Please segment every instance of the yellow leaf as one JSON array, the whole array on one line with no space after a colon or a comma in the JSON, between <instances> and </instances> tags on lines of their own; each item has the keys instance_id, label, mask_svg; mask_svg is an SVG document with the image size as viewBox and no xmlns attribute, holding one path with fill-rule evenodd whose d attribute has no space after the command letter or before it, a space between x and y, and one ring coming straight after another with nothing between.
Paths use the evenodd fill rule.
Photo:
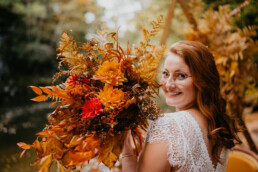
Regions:
<instances>
[{"instance_id":1,"label":"yellow leaf","mask_svg":"<svg viewBox=\"0 0 258 172\"><path fill-rule=\"evenodd\" d=\"M52 164L52 160L53 158L51 153L50 155L48 155L42 158L39 165L40 165L39 170L38 168L38 172L49 172L51 164Z\"/></svg>"},{"instance_id":2,"label":"yellow leaf","mask_svg":"<svg viewBox=\"0 0 258 172\"><path fill-rule=\"evenodd\" d=\"M57 162L57 166L60 172L67 172L67 171L63 165L58 161Z\"/></svg>"},{"instance_id":3,"label":"yellow leaf","mask_svg":"<svg viewBox=\"0 0 258 172\"><path fill-rule=\"evenodd\" d=\"M37 140L34 142L36 154L38 157L42 157L43 151L42 147L39 141Z\"/></svg>"},{"instance_id":4,"label":"yellow leaf","mask_svg":"<svg viewBox=\"0 0 258 172\"><path fill-rule=\"evenodd\" d=\"M112 152L106 152L106 153L103 158L103 161L102 161L105 165L111 169L114 165L118 159L118 157Z\"/></svg>"},{"instance_id":5,"label":"yellow leaf","mask_svg":"<svg viewBox=\"0 0 258 172\"><path fill-rule=\"evenodd\" d=\"M99 160L102 159L102 162L107 166L110 168L112 168L118 159L119 156L122 150L122 145L123 141L121 140L123 137L123 135L122 134L115 137L110 137L108 140L110 141L106 143L102 151L103 151L101 155Z\"/></svg>"},{"instance_id":6,"label":"yellow leaf","mask_svg":"<svg viewBox=\"0 0 258 172\"><path fill-rule=\"evenodd\" d=\"M38 96L32 99L31 100L39 102L44 101L48 98L46 95L40 95L42 96Z\"/></svg>"},{"instance_id":7,"label":"yellow leaf","mask_svg":"<svg viewBox=\"0 0 258 172\"><path fill-rule=\"evenodd\" d=\"M30 87L36 94L41 95L42 95L43 92L42 91L40 88L34 86L30 86Z\"/></svg>"}]
</instances>

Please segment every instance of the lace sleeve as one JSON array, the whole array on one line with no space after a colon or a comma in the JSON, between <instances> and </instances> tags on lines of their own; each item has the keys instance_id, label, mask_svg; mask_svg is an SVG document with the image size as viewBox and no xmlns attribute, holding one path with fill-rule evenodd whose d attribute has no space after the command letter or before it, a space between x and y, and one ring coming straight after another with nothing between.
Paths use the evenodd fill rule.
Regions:
<instances>
[{"instance_id":1,"label":"lace sleeve","mask_svg":"<svg viewBox=\"0 0 258 172\"><path fill-rule=\"evenodd\" d=\"M164 117L161 117L151 123L149 128L148 131L146 141L150 143L154 143L162 141L166 141L167 143L168 148L167 155L168 160L171 165L172 166L176 166L180 167L184 165L185 163L185 143L184 136L180 127L175 119L168 116L164 115Z\"/></svg>"},{"instance_id":2,"label":"lace sleeve","mask_svg":"<svg viewBox=\"0 0 258 172\"><path fill-rule=\"evenodd\" d=\"M181 112L170 113L163 116L152 122L148 130L146 141L152 143L163 141L167 142L167 158L172 167L174 166L178 167L177 171L183 172L187 171L192 172L198 171L203 172L217 172L224 171L226 166L227 162L228 151L226 150L221 152L221 156L220 156L222 165L219 162L215 168L212 163L205 143L203 138L203 134L196 120L192 116L189 112L185 111L179 111Z\"/></svg>"}]
</instances>

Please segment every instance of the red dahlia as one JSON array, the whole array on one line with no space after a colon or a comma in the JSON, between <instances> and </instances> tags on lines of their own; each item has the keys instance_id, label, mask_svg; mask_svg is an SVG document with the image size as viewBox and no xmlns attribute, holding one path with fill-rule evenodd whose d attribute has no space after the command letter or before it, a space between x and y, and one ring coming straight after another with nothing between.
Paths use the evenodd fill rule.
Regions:
<instances>
[{"instance_id":1,"label":"red dahlia","mask_svg":"<svg viewBox=\"0 0 258 172\"><path fill-rule=\"evenodd\" d=\"M97 116L104 112L103 107L102 109L102 105L99 99L97 98L91 98L90 100L85 102L84 106L82 108L83 112L82 110L82 114L84 117L82 118L86 119L88 118Z\"/></svg>"}]
</instances>

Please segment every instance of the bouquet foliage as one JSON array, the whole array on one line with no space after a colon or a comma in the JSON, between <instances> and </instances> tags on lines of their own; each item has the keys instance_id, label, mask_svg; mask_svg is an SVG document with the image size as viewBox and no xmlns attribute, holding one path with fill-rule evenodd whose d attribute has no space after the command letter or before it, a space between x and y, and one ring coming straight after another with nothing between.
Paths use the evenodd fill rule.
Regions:
<instances>
[{"instance_id":1,"label":"bouquet foliage","mask_svg":"<svg viewBox=\"0 0 258 172\"><path fill-rule=\"evenodd\" d=\"M118 159L122 149L126 130L132 129L134 143L138 142L141 143L141 136L140 129L146 130L148 123L148 119L152 120L157 118L159 114L159 109L157 105L151 98L157 91L159 85L155 80L156 70L163 55L164 51L164 47L156 47L150 43L150 38L156 35L160 29L160 23L162 23L162 15L151 22L152 28L150 31L143 25L143 31L144 41L140 42L139 47L135 46L129 49L129 44L125 52L119 44L118 34L114 32L108 33L107 28L103 28L97 32L89 42L78 45L75 39L71 36L64 32L61 38L58 57L60 71L54 77L54 81L61 76L67 76L65 82L56 86L39 87L31 86L32 89L38 96L31 100L39 102L50 100L54 101L51 105L59 103L55 110L48 117L49 124L44 128L42 132L37 133L38 137L32 145L29 145L21 142L17 145L25 150L20 155L22 156L27 149L34 149L38 159L30 165L35 165L39 163L39 167L38 171L49 171L52 162L56 161L59 171L63 171L75 169L77 165L81 165L93 158L97 157L99 162L103 162L107 167L112 168Z\"/></svg>"}]
</instances>

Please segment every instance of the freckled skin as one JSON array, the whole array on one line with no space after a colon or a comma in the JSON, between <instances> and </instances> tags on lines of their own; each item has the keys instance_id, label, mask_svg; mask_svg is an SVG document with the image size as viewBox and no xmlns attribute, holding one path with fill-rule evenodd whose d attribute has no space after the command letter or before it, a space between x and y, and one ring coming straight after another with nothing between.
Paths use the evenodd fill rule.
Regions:
<instances>
[{"instance_id":1,"label":"freckled skin","mask_svg":"<svg viewBox=\"0 0 258 172\"><path fill-rule=\"evenodd\" d=\"M172 53L168 53L168 55L165 61L164 66L164 71L168 74L164 76L163 75L161 80L162 88L165 94L166 98L166 103L170 106L175 106L177 111L184 110L190 108L195 104L196 100L196 93L195 88L193 82L193 78L189 77L179 82L173 80L173 76L177 73L182 73L191 76L190 70L189 68L182 58ZM172 94L177 94L175 93L181 93L178 95L174 95Z\"/></svg>"}]
</instances>

